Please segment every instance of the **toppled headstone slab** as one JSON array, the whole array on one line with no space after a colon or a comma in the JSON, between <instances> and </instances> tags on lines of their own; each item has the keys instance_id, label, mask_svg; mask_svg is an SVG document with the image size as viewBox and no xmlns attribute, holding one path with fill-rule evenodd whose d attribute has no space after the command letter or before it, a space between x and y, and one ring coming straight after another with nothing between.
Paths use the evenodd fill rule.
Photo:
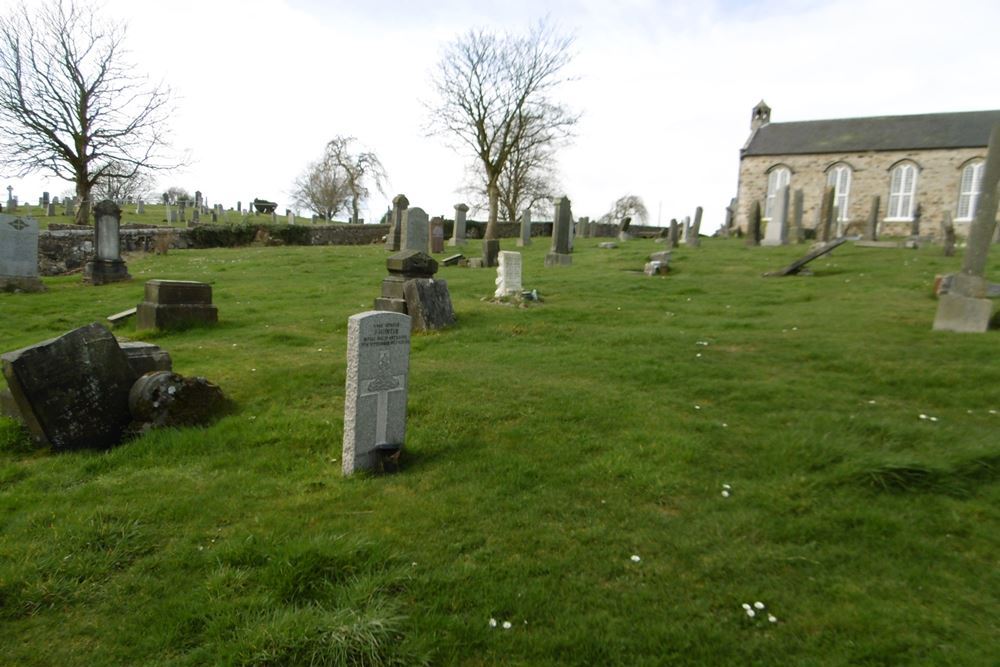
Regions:
<instances>
[{"instance_id":1,"label":"toppled headstone slab","mask_svg":"<svg viewBox=\"0 0 1000 667\"><path fill-rule=\"evenodd\" d=\"M413 331L436 330L455 324L455 317L446 280L424 279L411 279L404 284L404 293L408 313L412 320Z\"/></svg>"},{"instance_id":2,"label":"toppled headstone slab","mask_svg":"<svg viewBox=\"0 0 1000 667\"><path fill-rule=\"evenodd\" d=\"M350 316L348 324L347 367L345 390L344 425L342 469L344 475L349 475L358 470L386 469L386 463L395 468L405 440L411 317L393 312L369 311Z\"/></svg>"},{"instance_id":3,"label":"toppled headstone slab","mask_svg":"<svg viewBox=\"0 0 1000 667\"><path fill-rule=\"evenodd\" d=\"M157 329L167 330L184 328L195 324L215 324L218 320L218 308L212 304L212 289L210 284L192 281L162 280L151 280L146 282L144 300L136 308L136 330Z\"/></svg>"},{"instance_id":4,"label":"toppled headstone slab","mask_svg":"<svg viewBox=\"0 0 1000 667\"><path fill-rule=\"evenodd\" d=\"M154 371L145 374L136 381L128 394L128 405L134 421L133 429L141 431L149 428L197 426L210 424L224 412L227 402L221 388L202 377L187 378L169 371Z\"/></svg>"},{"instance_id":5,"label":"toppled headstone slab","mask_svg":"<svg viewBox=\"0 0 1000 667\"><path fill-rule=\"evenodd\" d=\"M155 344L137 341L123 341L118 344L126 354L130 366L137 378L149 372L156 371L172 371L172 360L169 353Z\"/></svg>"},{"instance_id":6,"label":"toppled headstone slab","mask_svg":"<svg viewBox=\"0 0 1000 667\"><path fill-rule=\"evenodd\" d=\"M838 247L850 240L855 240L848 237L841 237L823 244L805 256L795 261L781 270L762 274L766 277L780 277L797 274L802 271L805 266L816 259L831 252Z\"/></svg>"},{"instance_id":7,"label":"toppled headstone slab","mask_svg":"<svg viewBox=\"0 0 1000 667\"><path fill-rule=\"evenodd\" d=\"M131 419L128 407L128 395L135 378L127 357L110 331L97 322L72 331L57 338L1 355L2 370L22 418L36 441L49 444L56 450L69 450L81 448L106 448L119 444Z\"/></svg>"}]
</instances>

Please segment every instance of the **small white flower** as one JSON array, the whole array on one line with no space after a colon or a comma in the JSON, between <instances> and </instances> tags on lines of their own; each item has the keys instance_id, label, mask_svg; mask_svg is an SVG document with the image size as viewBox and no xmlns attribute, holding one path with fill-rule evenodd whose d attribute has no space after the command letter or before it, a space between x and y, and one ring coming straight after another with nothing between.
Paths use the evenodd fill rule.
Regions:
<instances>
[{"instance_id":1,"label":"small white flower","mask_svg":"<svg viewBox=\"0 0 1000 667\"><path fill-rule=\"evenodd\" d=\"M744 603L741 605L744 610L749 611L751 610L751 605L748 603Z\"/></svg>"},{"instance_id":2,"label":"small white flower","mask_svg":"<svg viewBox=\"0 0 1000 667\"><path fill-rule=\"evenodd\" d=\"M700 410L702 406L695 404L694 407L695 410Z\"/></svg>"},{"instance_id":3,"label":"small white flower","mask_svg":"<svg viewBox=\"0 0 1000 667\"><path fill-rule=\"evenodd\" d=\"M988 414L995 415L997 414L997 410L993 409L990 409Z\"/></svg>"},{"instance_id":4,"label":"small white flower","mask_svg":"<svg viewBox=\"0 0 1000 667\"><path fill-rule=\"evenodd\" d=\"M723 490L721 493L722 497L726 498L730 497L730 491L727 490Z\"/></svg>"},{"instance_id":5,"label":"small white flower","mask_svg":"<svg viewBox=\"0 0 1000 667\"><path fill-rule=\"evenodd\" d=\"M768 614L768 621L772 623L775 623L779 620L772 614Z\"/></svg>"},{"instance_id":6,"label":"small white flower","mask_svg":"<svg viewBox=\"0 0 1000 667\"><path fill-rule=\"evenodd\" d=\"M765 607L764 603L760 602L761 601L756 601L753 606L758 610L763 610Z\"/></svg>"},{"instance_id":7,"label":"small white flower","mask_svg":"<svg viewBox=\"0 0 1000 667\"><path fill-rule=\"evenodd\" d=\"M323 348L318 348L317 350L318 352L322 352L323 350Z\"/></svg>"},{"instance_id":8,"label":"small white flower","mask_svg":"<svg viewBox=\"0 0 1000 667\"><path fill-rule=\"evenodd\" d=\"M512 625L510 621L504 621L502 625L503 629L507 630L511 629Z\"/></svg>"},{"instance_id":9,"label":"small white flower","mask_svg":"<svg viewBox=\"0 0 1000 667\"><path fill-rule=\"evenodd\" d=\"M870 400L869 399L868 404L873 405L877 404L875 400Z\"/></svg>"},{"instance_id":10,"label":"small white flower","mask_svg":"<svg viewBox=\"0 0 1000 667\"><path fill-rule=\"evenodd\" d=\"M933 422L937 422L938 420L938 418L930 415L929 420Z\"/></svg>"},{"instance_id":11,"label":"small white flower","mask_svg":"<svg viewBox=\"0 0 1000 667\"><path fill-rule=\"evenodd\" d=\"M921 413L919 416L919 419L923 420L927 420L928 418L929 417L925 414Z\"/></svg>"},{"instance_id":12,"label":"small white flower","mask_svg":"<svg viewBox=\"0 0 1000 667\"><path fill-rule=\"evenodd\" d=\"M731 485L723 483L725 484L722 485L724 489L729 490L732 488Z\"/></svg>"},{"instance_id":13,"label":"small white flower","mask_svg":"<svg viewBox=\"0 0 1000 667\"><path fill-rule=\"evenodd\" d=\"M237 343L233 343L232 346L233 347L237 347L238 344Z\"/></svg>"},{"instance_id":14,"label":"small white flower","mask_svg":"<svg viewBox=\"0 0 1000 667\"><path fill-rule=\"evenodd\" d=\"M493 628L497 627L497 620L494 618L490 618L488 624L489 622L489 627Z\"/></svg>"},{"instance_id":15,"label":"small white flower","mask_svg":"<svg viewBox=\"0 0 1000 667\"><path fill-rule=\"evenodd\" d=\"M257 369L255 368L251 368L251 372L256 372Z\"/></svg>"},{"instance_id":16,"label":"small white flower","mask_svg":"<svg viewBox=\"0 0 1000 667\"><path fill-rule=\"evenodd\" d=\"M799 327L795 326L793 327L792 328L793 331L797 331Z\"/></svg>"},{"instance_id":17,"label":"small white flower","mask_svg":"<svg viewBox=\"0 0 1000 667\"><path fill-rule=\"evenodd\" d=\"M701 358L702 356L702 354L701 353L697 353L696 356L696 358Z\"/></svg>"},{"instance_id":18,"label":"small white flower","mask_svg":"<svg viewBox=\"0 0 1000 667\"><path fill-rule=\"evenodd\" d=\"M752 618L756 616L756 612L753 609L745 610L748 617Z\"/></svg>"},{"instance_id":19,"label":"small white flower","mask_svg":"<svg viewBox=\"0 0 1000 667\"><path fill-rule=\"evenodd\" d=\"M640 556L636 555L632 555L631 557L631 561L634 562L640 562L641 559Z\"/></svg>"},{"instance_id":20,"label":"small white flower","mask_svg":"<svg viewBox=\"0 0 1000 667\"><path fill-rule=\"evenodd\" d=\"M723 421L722 426L723 428L727 428L728 426L728 424L724 422Z\"/></svg>"}]
</instances>

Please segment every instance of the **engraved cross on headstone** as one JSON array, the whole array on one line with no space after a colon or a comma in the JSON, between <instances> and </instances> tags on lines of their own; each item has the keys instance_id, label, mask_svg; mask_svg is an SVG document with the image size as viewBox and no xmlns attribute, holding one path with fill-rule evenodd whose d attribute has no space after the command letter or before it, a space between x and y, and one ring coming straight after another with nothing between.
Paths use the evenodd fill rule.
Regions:
<instances>
[{"instance_id":1,"label":"engraved cross on headstone","mask_svg":"<svg viewBox=\"0 0 1000 667\"><path fill-rule=\"evenodd\" d=\"M381 352L379 357L377 373L376 377L369 382L365 390L361 393L361 397L377 396L376 419L376 445L397 443L386 443L387 429L389 393L396 391L403 391L403 375L395 376L390 374L390 365L388 352Z\"/></svg>"}]
</instances>

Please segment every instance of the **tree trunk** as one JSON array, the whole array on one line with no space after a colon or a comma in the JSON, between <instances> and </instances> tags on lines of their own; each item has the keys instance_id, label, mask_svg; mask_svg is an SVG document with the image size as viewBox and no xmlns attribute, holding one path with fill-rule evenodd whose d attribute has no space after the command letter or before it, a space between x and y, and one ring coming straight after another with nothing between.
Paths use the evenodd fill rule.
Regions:
<instances>
[{"instance_id":1,"label":"tree trunk","mask_svg":"<svg viewBox=\"0 0 1000 667\"><path fill-rule=\"evenodd\" d=\"M358 224L359 215L358 217L359 198L356 195L352 197L352 224Z\"/></svg>"},{"instance_id":2,"label":"tree trunk","mask_svg":"<svg viewBox=\"0 0 1000 667\"><path fill-rule=\"evenodd\" d=\"M86 179L78 177L76 190L78 203L75 220L75 224L80 225L87 225L91 224L90 218L91 208L91 188Z\"/></svg>"},{"instance_id":3,"label":"tree trunk","mask_svg":"<svg viewBox=\"0 0 1000 667\"><path fill-rule=\"evenodd\" d=\"M498 240L497 225L499 202L499 189L496 182L488 183L489 212L487 225L484 237L485 240Z\"/></svg>"}]
</instances>

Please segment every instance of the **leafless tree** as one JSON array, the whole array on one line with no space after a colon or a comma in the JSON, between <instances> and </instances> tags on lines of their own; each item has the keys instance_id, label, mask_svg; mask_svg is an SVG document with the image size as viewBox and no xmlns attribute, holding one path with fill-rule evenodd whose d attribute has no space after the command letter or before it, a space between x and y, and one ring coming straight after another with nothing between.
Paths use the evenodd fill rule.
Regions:
<instances>
[{"instance_id":1,"label":"leafless tree","mask_svg":"<svg viewBox=\"0 0 1000 667\"><path fill-rule=\"evenodd\" d=\"M531 147L550 146L567 138L578 117L552 99L551 94L566 80L562 72L571 60L572 37L561 35L542 20L523 35L509 34L498 35L484 30L472 30L448 45L431 79L440 99L430 107L429 129L433 132L450 135L458 147L470 149L481 167L489 204L488 221L485 238L495 240L503 172L520 148L527 157Z\"/></svg>"},{"instance_id":2,"label":"leafless tree","mask_svg":"<svg viewBox=\"0 0 1000 667\"><path fill-rule=\"evenodd\" d=\"M166 147L165 126L170 91L161 85L152 85L134 73L134 67L123 58L124 25L99 18L93 6L74 0L47 0L42 4L29 6L23 2L0 18L0 164L19 176L42 171L74 183L80 202L75 222L85 225L89 220L92 188L113 168L126 177L145 171L172 168L162 153Z\"/></svg>"},{"instance_id":3,"label":"leafless tree","mask_svg":"<svg viewBox=\"0 0 1000 667\"><path fill-rule=\"evenodd\" d=\"M616 200L611 209L600 218L600 223L617 223L627 217L634 219L638 218L640 224L645 224L648 220L649 216L648 211L641 197L634 195L627 195Z\"/></svg>"},{"instance_id":4,"label":"leafless tree","mask_svg":"<svg viewBox=\"0 0 1000 667\"><path fill-rule=\"evenodd\" d=\"M125 165L112 164L106 169L101 169L102 175L94 185L91 192L95 200L108 199L119 202L143 199L148 199L153 191L153 183L149 173L142 171L135 173Z\"/></svg>"},{"instance_id":5,"label":"leafless tree","mask_svg":"<svg viewBox=\"0 0 1000 667\"><path fill-rule=\"evenodd\" d=\"M293 205L308 210L328 220L332 220L333 216L344 206L351 195L344 172L325 158L311 163L295 181L291 194Z\"/></svg>"},{"instance_id":6,"label":"leafless tree","mask_svg":"<svg viewBox=\"0 0 1000 667\"><path fill-rule=\"evenodd\" d=\"M180 201L191 201L194 199L185 188L178 186L170 186L162 195L163 204L175 204Z\"/></svg>"},{"instance_id":7,"label":"leafless tree","mask_svg":"<svg viewBox=\"0 0 1000 667\"><path fill-rule=\"evenodd\" d=\"M363 151L356 154L351 152L351 146L357 140L353 137L338 136L327 143L324 160L334 167L342 174L349 193L352 222L357 225L359 218L359 207L361 200L367 199L371 193L365 182L371 181L380 192L384 195L385 170L374 153L369 151Z\"/></svg>"}]
</instances>

